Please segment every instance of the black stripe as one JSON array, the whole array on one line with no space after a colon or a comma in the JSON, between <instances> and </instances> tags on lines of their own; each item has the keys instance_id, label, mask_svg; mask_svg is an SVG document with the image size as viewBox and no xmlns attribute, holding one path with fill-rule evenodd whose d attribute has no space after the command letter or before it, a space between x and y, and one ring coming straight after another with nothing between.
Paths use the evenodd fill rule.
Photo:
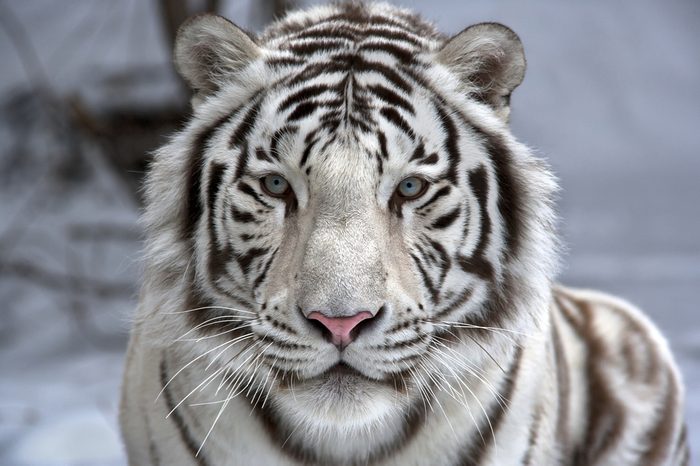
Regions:
<instances>
[{"instance_id":1,"label":"black stripe","mask_svg":"<svg viewBox=\"0 0 700 466\"><path fill-rule=\"evenodd\" d=\"M484 147L487 151L493 163L494 172L498 189L498 200L497 204L499 212L505 223L506 235L506 246L509 252L514 255L519 249L525 214L523 210L524 206L521 200L523 189L512 166L510 154L506 144L499 136L493 135L469 120L462 114L458 113L464 124L472 128L475 133L482 138Z\"/></svg>"},{"instance_id":2,"label":"black stripe","mask_svg":"<svg viewBox=\"0 0 700 466\"><path fill-rule=\"evenodd\" d=\"M491 221L488 212L488 197L489 193L488 180L488 176L485 167L481 166L475 170L469 172L468 177L469 183L475 196L479 206L480 220L480 237L474 252L475 256L483 257L486 250L491 232Z\"/></svg>"},{"instance_id":3,"label":"black stripe","mask_svg":"<svg viewBox=\"0 0 700 466\"><path fill-rule=\"evenodd\" d=\"M436 164L439 160L439 157L437 153L433 153L428 156L422 159L417 162L421 165L432 165Z\"/></svg>"},{"instance_id":4,"label":"black stripe","mask_svg":"<svg viewBox=\"0 0 700 466\"><path fill-rule=\"evenodd\" d=\"M300 72L293 74L285 84L289 87L292 87L298 84L307 82L321 75L330 75L334 73L343 73L348 71L348 67L346 63L335 61L329 62L325 61L321 63L314 63L309 65Z\"/></svg>"},{"instance_id":5,"label":"black stripe","mask_svg":"<svg viewBox=\"0 0 700 466\"><path fill-rule=\"evenodd\" d=\"M439 302L439 292L435 287L432 281L423 267L420 261L414 254L410 254L410 256L416 264L422 278L425 286L428 290L431 296L431 299L435 305Z\"/></svg>"},{"instance_id":6,"label":"black stripe","mask_svg":"<svg viewBox=\"0 0 700 466\"><path fill-rule=\"evenodd\" d=\"M251 186L244 182L240 181L237 186L240 191L247 195L251 197L257 202L265 207L269 209L273 209L273 206L265 202Z\"/></svg>"},{"instance_id":7,"label":"black stripe","mask_svg":"<svg viewBox=\"0 0 700 466\"><path fill-rule=\"evenodd\" d=\"M442 106L437 102L433 102L438 115L438 117L445 135L443 146L448 156L448 169L445 178L455 184L457 180L457 166L460 160L459 145L459 135L454 122Z\"/></svg>"},{"instance_id":8,"label":"black stripe","mask_svg":"<svg viewBox=\"0 0 700 466\"><path fill-rule=\"evenodd\" d=\"M213 224L214 217L213 213L215 208L217 194L219 191L220 186L222 182L223 176L226 166L217 162L213 162L210 172L210 177L208 191L208 205L210 220Z\"/></svg>"},{"instance_id":9,"label":"black stripe","mask_svg":"<svg viewBox=\"0 0 700 466\"><path fill-rule=\"evenodd\" d=\"M257 219L249 212L241 211L235 207L231 207L232 216L233 220L242 223L259 223Z\"/></svg>"},{"instance_id":10,"label":"black stripe","mask_svg":"<svg viewBox=\"0 0 700 466\"><path fill-rule=\"evenodd\" d=\"M283 49L290 51L295 54L307 57L319 53L325 53L343 49L349 49L348 44L346 40L340 38L338 39L331 38L331 39L322 41L318 40L314 41L295 42L286 44Z\"/></svg>"},{"instance_id":11,"label":"black stripe","mask_svg":"<svg viewBox=\"0 0 700 466\"><path fill-rule=\"evenodd\" d=\"M306 63L304 59L296 57L274 57L266 60L265 64L270 67L277 68L275 67L292 66L298 66L302 65Z\"/></svg>"},{"instance_id":12,"label":"black stripe","mask_svg":"<svg viewBox=\"0 0 700 466\"><path fill-rule=\"evenodd\" d=\"M411 94L412 86L395 70L379 62L367 60L361 57L357 57L354 65L354 69L359 72L374 72L382 75L382 77L407 94Z\"/></svg>"},{"instance_id":13,"label":"black stripe","mask_svg":"<svg viewBox=\"0 0 700 466\"><path fill-rule=\"evenodd\" d=\"M278 250L279 249L275 249L270 256L265 265L261 273L255 279L253 284L253 288L256 289L260 286L265 278L274 259Z\"/></svg>"},{"instance_id":14,"label":"black stripe","mask_svg":"<svg viewBox=\"0 0 700 466\"><path fill-rule=\"evenodd\" d=\"M425 208L433 203L439 199L450 194L451 189L452 188L448 185L441 188L436 192L424 203L417 208L417 210L421 210Z\"/></svg>"},{"instance_id":15,"label":"black stripe","mask_svg":"<svg viewBox=\"0 0 700 466\"><path fill-rule=\"evenodd\" d=\"M380 111L380 113L385 119L393 124L400 129L407 135L412 139L415 139L415 134L412 128L406 121L394 108L388 107L383 107Z\"/></svg>"},{"instance_id":16,"label":"black stripe","mask_svg":"<svg viewBox=\"0 0 700 466\"><path fill-rule=\"evenodd\" d=\"M436 219L430 226L431 229L445 229L452 225L457 218L459 217L460 213L460 207L456 207L456 208L444 215Z\"/></svg>"},{"instance_id":17,"label":"black stripe","mask_svg":"<svg viewBox=\"0 0 700 466\"><path fill-rule=\"evenodd\" d=\"M289 116L286 121L296 121L302 119L311 115L319 106L317 102L305 102L298 105L295 109Z\"/></svg>"},{"instance_id":18,"label":"black stripe","mask_svg":"<svg viewBox=\"0 0 700 466\"><path fill-rule=\"evenodd\" d=\"M313 97L316 97L328 91L335 91L337 94L337 88L335 87L324 84L318 84L305 87L291 94L283 101L282 101L278 107L278 112L281 113L283 112L293 105L307 100Z\"/></svg>"},{"instance_id":19,"label":"black stripe","mask_svg":"<svg viewBox=\"0 0 700 466\"><path fill-rule=\"evenodd\" d=\"M409 160L409 162L422 159L425 157L425 148L423 142L421 141L414 150Z\"/></svg>"},{"instance_id":20,"label":"black stripe","mask_svg":"<svg viewBox=\"0 0 700 466\"><path fill-rule=\"evenodd\" d=\"M457 257L457 262L462 270L467 273L475 275L486 281L493 281L494 275L493 265L487 260L481 256L467 257L460 255Z\"/></svg>"},{"instance_id":21,"label":"black stripe","mask_svg":"<svg viewBox=\"0 0 700 466\"><path fill-rule=\"evenodd\" d=\"M242 145L247 139L247 138L255 124L260 110L262 99L255 97L254 96L255 102L246 114L232 135L229 142L229 147L232 148Z\"/></svg>"},{"instance_id":22,"label":"black stripe","mask_svg":"<svg viewBox=\"0 0 700 466\"><path fill-rule=\"evenodd\" d=\"M256 158L259 160L269 162L273 162L272 158L268 155L264 148L260 147L259 147L255 149Z\"/></svg>"},{"instance_id":23,"label":"black stripe","mask_svg":"<svg viewBox=\"0 0 700 466\"><path fill-rule=\"evenodd\" d=\"M357 48L361 52L380 52L389 54L404 63L410 63L413 59L415 52L391 43L364 43Z\"/></svg>"},{"instance_id":24,"label":"black stripe","mask_svg":"<svg viewBox=\"0 0 700 466\"><path fill-rule=\"evenodd\" d=\"M368 85L365 89L373 94L388 104L400 107L411 115L416 114L412 104L394 91L380 84L375 84L373 85Z\"/></svg>"},{"instance_id":25,"label":"black stripe","mask_svg":"<svg viewBox=\"0 0 700 466\"><path fill-rule=\"evenodd\" d=\"M251 271L250 268L252 261L258 257L268 253L270 249L266 248L259 248L255 247L248 250L244 253L236 255L237 262L244 274L247 274Z\"/></svg>"},{"instance_id":26,"label":"black stripe","mask_svg":"<svg viewBox=\"0 0 700 466\"><path fill-rule=\"evenodd\" d=\"M386 137L383 132L379 131L377 133L377 137L379 144L380 150L380 154L383 159L387 160L389 156L387 148L387 142Z\"/></svg>"},{"instance_id":27,"label":"black stripe","mask_svg":"<svg viewBox=\"0 0 700 466\"><path fill-rule=\"evenodd\" d=\"M162 357L160 367L160 379L166 406L168 412L172 411L170 417L177 430L184 445L191 455L194 462L200 466L207 466L208 462L203 449L196 455L199 448L196 442L192 437L185 421L176 409L173 411L176 405L170 391L170 385L166 386L169 379L165 358Z\"/></svg>"},{"instance_id":28,"label":"black stripe","mask_svg":"<svg viewBox=\"0 0 700 466\"><path fill-rule=\"evenodd\" d=\"M438 287L441 288L445 277L451 266L451 262L450 257L444 247L440 244L434 241L428 240L430 245L437 253L439 257L439 267L441 272L440 275Z\"/></svg>"},{"instance_id":29,"label":"black stripe","mask_svg":"<svg viewBox=\"0 0 700 466\"><path fill-rule=\"evenodd\" d=\"M444 308L439 310L432 318L436 321L440 321L446 316L454 310L462 306L470 300L473 294L473 288L466 288L460 292L457 298L456 298ZM446 328L443 332L447 333ZM437 333L440 333L440 327Z\"/></svg>"},{"instance_id":30,"label":"black stripe","mask_svg":"<svg viewBox=\"0 0 700 466\"><path fill-rule=\"evenodd\" d=\"M234 176L234 181L238 180L242 177L248 162L249 154L248 145L247 141L241 145L240 154L237 162L236 169Z\"/></svg>"},{"instance_id":31,"label":"black stripe","mask_svg":"<svg viewBox=\"0 0 700 466\"><path fill-rule=\"evenodd\" d=\"M278 160L280 155L278 151L278 148L282 138L288 135L292 135L296 133L299 127L292 125L286 125L281 128L275 131L271 138L269 153L270 153L272 157Z\"/></svg>"},{"instance_id":32,"label":"black stripe","mask_svg":"<svg viewBox=\"0 0 700 466\"><path fill-rule=\"evenodd\" d=\"M318 141L318 139L315 139L309 143L307 143L305 148L302 154L299 164L300 167L303 167L306 163L314 146Z\"/></svg>"},{"instance_id":33,"label":"black stripe","mask_svg":"<svg viewBox=\"0 0 700 466\"><path fill-rule=\"evenodd\" d=\"M187 172L187 180L188 192L184 208L186 214L182 232L182 239L188 241L192 238L196 226L203 213L203 206L201 200L201 189L204 153L206 151L210 141L217 129L226 122L230 115L226 115L213 124L211 127L207 128L196 137L192 147L192 153L189 160L189 166Z\"/></svg>"}]
</instances>

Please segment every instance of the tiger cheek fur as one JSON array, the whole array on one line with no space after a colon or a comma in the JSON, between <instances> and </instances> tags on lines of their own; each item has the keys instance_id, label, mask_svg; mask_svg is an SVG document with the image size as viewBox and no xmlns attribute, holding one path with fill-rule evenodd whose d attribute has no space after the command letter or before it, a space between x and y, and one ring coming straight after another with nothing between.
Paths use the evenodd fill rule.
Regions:
<instances>
[{"instance_id":1,"label":"tiger cheek fur","mask_svg":"<svg viewBox=\"0 0 700 466\"><path fill-rule=\"evenodd\" d=\"M523 79L526 64L520 39L505 26L483 22L448 39L411 12L383 4L346 3L293 13L254 38L219 16L199 16L182 25L174 53L178 70L194 91L192 116L186 127L157 153L148 178L144 223L148 234L144 282L127 358L120 421L131 464L461 464L685 464L688 460L682 416L683 389L665 341L643 315L628 304L602 294L570 290L553 283L558 258L551 197L558 187L545 164L512 136L507 125L511 93Z\"/></svg>"}]
</instances>

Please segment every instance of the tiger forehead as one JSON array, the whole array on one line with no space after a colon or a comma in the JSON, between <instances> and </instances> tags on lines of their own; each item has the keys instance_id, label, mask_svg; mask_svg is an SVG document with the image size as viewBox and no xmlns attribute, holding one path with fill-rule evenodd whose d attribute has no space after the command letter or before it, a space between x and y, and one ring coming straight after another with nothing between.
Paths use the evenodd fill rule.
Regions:
<instances>
[{"instance_id":1,"label":"tiger forehead","mask_svg":"<svg viewBox=\"0 0 700 466\"><path fill-rule=\"evenodd\" d=\"M383 4L363 4L346 2L329 7L315 9L313 15L308 12L288 15L285 19L268 28L260 39L264 43L283 43L291 39L304 40L316 40L330 38L350 40L356 42L372 38L402 39L417 45L429 40L438 40L443 38L442 34L430 23L410 11Z\"/></svg>"}]
</instances>

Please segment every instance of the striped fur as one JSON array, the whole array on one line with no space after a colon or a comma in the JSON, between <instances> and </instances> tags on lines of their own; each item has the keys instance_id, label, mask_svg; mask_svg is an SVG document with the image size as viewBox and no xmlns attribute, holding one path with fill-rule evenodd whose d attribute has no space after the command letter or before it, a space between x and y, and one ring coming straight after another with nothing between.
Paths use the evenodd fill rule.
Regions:
<instances>
[{"instance_id":1,"label":"striped fur","mask_svg":"<svg viewBox=\"0 0 700 466\"><path fill-rule=\"evenodd\" d=\"M623 465L681 465L689 463L682 417L683 393L680 378L665 341L643 315L628 304L601 294L555 286L557 247L551 198L557 187L545 164L512 136L507 125L510 93L523 77L524 61L519 39L505 27L489 23L473 27L449 39L412 13L383 4L344 3L291 14L254 39L219 17L199 17L182 27L175 52L178 68L195 91L193 115L186 127L157 152L147 183L145 278L126 363L121 422L131 465L168 464ZM340 352L304 316L319 308L340 317L363 309L375 315L353 342ZM413 201L395 195L399 181L414 175L429 181L427 192ZM273 198L262 189L261 178L272 173L283 175L292 187L288 195Z\"/></svg>"}]
</instances>

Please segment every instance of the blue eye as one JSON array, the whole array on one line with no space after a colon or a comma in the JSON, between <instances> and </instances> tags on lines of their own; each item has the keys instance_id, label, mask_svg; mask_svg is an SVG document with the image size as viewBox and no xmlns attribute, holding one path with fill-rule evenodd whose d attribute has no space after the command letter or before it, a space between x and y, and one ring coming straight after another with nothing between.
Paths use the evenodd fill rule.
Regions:
<instances>
[{"instance_id":1,"label":"blue eye","mask_svg":"<svg viewBox=\"0 0 700 466\"><path fill-rule=\"evenodd\" d=\"M262 178L262 186L264 191L269 195L275 197L285 197L289 190L290 186L288 182L284 177L275 174L271 174L266 176Z\"/></svg>"},{"instance_id":2,"label":"blue eye","mask_svg":"<svg viewBox=\"0 0 700 466\"><path fill-rule=\"evenodd\" d=\"M414 199L420 197L425 191L427 184L424 180L416 177L408 177L401 181L397 187L397 191L400 196L407 199Z\"/></svg>"}]
</instances>

